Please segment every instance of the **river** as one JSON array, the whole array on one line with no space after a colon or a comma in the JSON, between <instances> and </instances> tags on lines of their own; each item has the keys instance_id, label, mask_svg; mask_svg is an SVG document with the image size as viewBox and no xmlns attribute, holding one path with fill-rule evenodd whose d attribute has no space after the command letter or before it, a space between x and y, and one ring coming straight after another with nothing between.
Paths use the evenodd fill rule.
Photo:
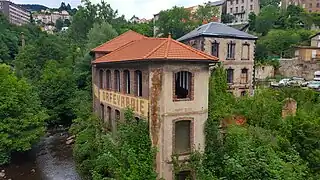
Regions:
<instances>
[{"instance_id":1,"label":"river","mask_svg":"<svg viewBox=\"0 0 320 180\"><path fill-rule=\"evenodd\" d=\"M68 133L64 130L50 130L32 150L26 153L14 154L12 159L12 163L8 166L0 167L0 172L4 169L5 177L1 178L0 176L0 180L62 180L79 180L81 179L76 171L75 165L74 161L72 157L72 145L66 145L66 140L68 137Z\"/></svg>"}]
</instances>

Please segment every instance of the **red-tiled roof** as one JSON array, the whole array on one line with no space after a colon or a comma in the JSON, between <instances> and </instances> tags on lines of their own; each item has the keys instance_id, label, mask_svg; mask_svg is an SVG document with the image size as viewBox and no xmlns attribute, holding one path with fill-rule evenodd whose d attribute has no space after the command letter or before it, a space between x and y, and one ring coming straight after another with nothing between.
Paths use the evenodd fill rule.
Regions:
<instances>
[{"instance_id":1,"label":"red-tiled roof","mask_svg":"<svg viewBox=\"0 0 320 180\"><path fill-rule=\"evenodd\" d=\"M219 58L204 53L200 51L186 45L170 38L144 38L139 40L133 41L122 47L108 54L93 61L93 63L99 63L120 62L127 61L148 60L171 60L194 61L217 61Z\"/></svg>"},{"instance_id":2,"label":"red-tiled roof","mask_svg":"<svg viewBox=\"0 0 320 180\"><path fill-rule=\"evenodd\" d=\"M95 52L111 52L125 45L126 44L131 42L137 40L144 38L146 38L146 37L138 33L131 30L128 31L111 40L97 47L90 51Z\"/></svg>"}]
</instances>

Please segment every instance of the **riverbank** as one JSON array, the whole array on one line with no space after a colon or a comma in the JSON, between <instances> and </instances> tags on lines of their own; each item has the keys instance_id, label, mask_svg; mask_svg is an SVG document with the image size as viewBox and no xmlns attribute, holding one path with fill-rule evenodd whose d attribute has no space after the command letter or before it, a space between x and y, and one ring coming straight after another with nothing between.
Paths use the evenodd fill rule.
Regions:
<instances>
[{"instance_id":1,"label":"riverbank","mask_svg":"<svg viewBox=\"0 0 320 180\"><path fill-rule=\"evenodd\" d=\"M11 164L4 166L0 167L0 171L4 170L5 177L0 177L0 180L63 180L81 180L76 170L72 155L72 145L67 145L66 141L69 135L65 129L60 128L60 129L49 130L47 133L33 149L28 152L15 154L13 155Z\"/></svg>"}]
</instances>

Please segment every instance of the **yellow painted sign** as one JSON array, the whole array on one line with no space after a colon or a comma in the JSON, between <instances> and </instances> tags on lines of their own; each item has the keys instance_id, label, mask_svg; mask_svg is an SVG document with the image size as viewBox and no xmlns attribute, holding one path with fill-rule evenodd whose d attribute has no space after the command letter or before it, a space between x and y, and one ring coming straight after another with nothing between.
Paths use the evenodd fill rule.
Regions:
<instances>
[{"instance_id":1,"label":"yellow painted sign","mask_svg":"<svg viewBox=\"0 0 320 180\"><path fill-rule=\"evenodd\" d=\"M134 111L135 113L145 117L149 116L148 115L148 100L131 96L125 95L111 91L104 90L100 90L100 101L117 107L123 109L121 108L131 107Z\"/></svg>"}]
</instances>

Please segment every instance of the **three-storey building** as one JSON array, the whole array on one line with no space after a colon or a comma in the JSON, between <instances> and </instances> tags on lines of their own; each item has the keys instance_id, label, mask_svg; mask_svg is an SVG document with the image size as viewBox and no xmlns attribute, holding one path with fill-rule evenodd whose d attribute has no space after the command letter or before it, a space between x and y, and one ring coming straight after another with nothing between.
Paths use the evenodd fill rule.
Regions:
<instances>
[{"instance_id":1,"label":"three-storey building","mask_svg":"<svg viewBox=\"0 0 320 180\"><path fill-rule=\"evenodd\" d=\"M153 146L157 147L158 151L156 158L156 168L160 178L168 180L184 177L191 172L186 170L174 175L172 160L172 155L178 155L180 160L184 160L188 158L190 153L193 149L204 149L204 125L208 115L208 97L209 71L209 64L217 62L217 58L192 48L184 44L170 38L149 38L130 31L96 48L92 51L95 55L95 59L92 63L93 91L93 101L94 110L103 120L107 122L108 126L111 131L116 131L117 122L123 120L123 115L124 108L129 107L133 109L137 119L143 119L149 121L149 129Z\"/></svg>"},{"instance_id":2,"label":"three-storey building","mask_svg":"<svg viewBox=\"0 0 320 180\"><path fill-rule=\"evenodd\" d=\"M0 0L0 12L1 12L8 17L9 22L16 25L23 25L29 23L30 23L31 15L31 13L18 5L17 5L10 1L6 0Z\"/></svg>"}]
</instances>

